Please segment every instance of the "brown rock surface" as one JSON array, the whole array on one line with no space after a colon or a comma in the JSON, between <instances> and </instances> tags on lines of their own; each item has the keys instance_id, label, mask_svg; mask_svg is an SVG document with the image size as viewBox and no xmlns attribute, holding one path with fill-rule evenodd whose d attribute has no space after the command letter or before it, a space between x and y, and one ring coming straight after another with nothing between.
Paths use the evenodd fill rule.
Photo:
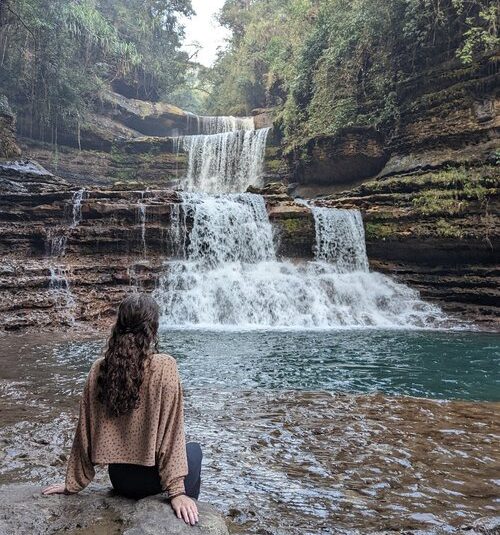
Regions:
<instances>
[{"instance_id":1,"label":"brown rock surface","mask_svg":"<svg viewBox=\"0 0 500 535\"><path fill-rule=\"evenodd\" d=\"M39 487L18 484L0 486L0 500L2 504L2 514L0 518L0 535L43 535L63 533L74 535L94 535L98 533L110 535L158 535L162 534L177 535L193 534L228 535L228 531L223 517L211 506L202 502L198 502L200 521L195 527L188 525L177 517L164 498L154 496L138 501L130 500L113 495L107 488L92 488L77 495L69 496L42 496Z\"/></svg>"},{"instance_id":2,"label":"brown rock surface","mask_svg":"<svg viewBox=\"0 0 500 535\"><path fill-rule=\"evenodd\" d=\"M15 158L20 156L21 152L16 142L15 129L15 117L10 108L6 97L0 94L0 158Z\"/></svg>"},{"instance_id":3,"label":"brown rock surface","mask_svg":"<svg viewBox=\"0 0 500 535\"><path fill-rule=\"evenodd\" d=\"M359 127L344 129L334 136L326 136L311 139L306 145L307 157L307 163L299 163L296 175L298 182L303 184L340 185L345 185L351 182L375 175L382 170L387 158L384 147L384 140L382 135L373 128L366 128Z\"/></svg>"},{"instance_id":4,"label":"brown rock surface","mask_svg":"<svg viewBox=\"0 0 500 535\"><path fill-rule=\"evenodd\" d=\"M361 209L365 223L367 248L371 264L375 269L393 274L402 281L420 290L424 298L439 301L447 311L460 314L498 329L500 319L500 269L500 218L500 168L495 165L482 165L475 167L450 168L439 171L394 176L390 178L368 181L354 189L329 196L324 202L329 206Z\"/></svg>"}]
</instances>

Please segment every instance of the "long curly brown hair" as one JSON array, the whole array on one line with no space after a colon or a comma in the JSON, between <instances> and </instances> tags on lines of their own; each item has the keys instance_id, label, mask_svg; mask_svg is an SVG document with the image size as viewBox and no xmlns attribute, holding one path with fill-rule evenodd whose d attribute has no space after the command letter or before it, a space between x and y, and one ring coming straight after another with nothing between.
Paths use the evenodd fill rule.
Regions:
<instances>
[{"instance_id":1,"label":"long curly brown hair","mask_svg":"<svg viewBox=\"0 0 500 535\"><path fill-rule=\"evenodd\" d=\"M108 413L112 416L118 416L126 414L138 407L140 400L139 392L143 379L145 363L149 356L158 352L158 345L159 307L153 298L145 294L130 294L119 305L116 322L112 329L108 342L103 362L100 368L98 380L98 400L106 406Z\"/></svg>"}]
</instances>

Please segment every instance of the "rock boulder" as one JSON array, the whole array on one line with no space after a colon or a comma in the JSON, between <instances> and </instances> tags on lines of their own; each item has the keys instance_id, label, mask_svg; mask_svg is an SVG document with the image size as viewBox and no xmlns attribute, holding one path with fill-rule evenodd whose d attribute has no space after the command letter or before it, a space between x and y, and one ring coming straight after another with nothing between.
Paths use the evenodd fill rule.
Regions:
<instances>
[{"instance_id":1,"label":"rock boulder","mask_svg":"<svg viewBox=\"0 0 500 535\"><path fill-rule=\"evenodd\" d=\"M116 496L108 489L94 486L78 495L66 496L62 495L42 496L39 487L22 484L0 486L0 535L47 535L59 533L70 533L74 535L89 535L98 533L132 535L196 535L227 535L228 531L223 517L211 506L202 502L198 503L200 521L194 528L176 517L169 504L162 497L154 496L138 501L130 500Z\"/></svg>"}]
</instances>

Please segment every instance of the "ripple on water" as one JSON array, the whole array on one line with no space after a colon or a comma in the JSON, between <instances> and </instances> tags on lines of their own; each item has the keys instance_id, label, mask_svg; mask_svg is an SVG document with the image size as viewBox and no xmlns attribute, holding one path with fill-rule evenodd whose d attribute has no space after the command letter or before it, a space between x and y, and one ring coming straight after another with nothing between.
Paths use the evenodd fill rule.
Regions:
<instances>
[{"instance_id":1,"label":"ripple on water","mask_svg":"<svg viewBox=\"0 0 500 535\"><path fill-rule=\"evenodd\" d=\"M430 534L438 529L450 531L481 516L492 516L498 507L500 472L500 403L434 400L393 395L326 392L323 386L339 384L330 377L322 381L316 374L316 358L322 359L324 368L335 371L338 360L348 361L353 350L344 338L327 342L336 349L335 361L327 354L326 347L308 336L281 338L281 344L286 346L286 359L280 351L279 339L237 338L232 341L218 333L216 338L193 334L167 340L170 346L178 345L179 365L185 384L187 438L200 441L205 451L202 499L212 502L230 516L232 533L258 534L264 529L275 535L347 533L353 530L423 530ZM7 364L0 372L0 482L35 481L43 483L62 476L75 423L77 401L89 364L102 348L102 341L29 347L23 341L21 358L12 344L4 359ZM378 381L387 366L377 368L375 355L369 355L369 342L361 340L357 345L371 360L365 380L403 393L416 365L399 368L410 370L405 383ZM99 471L97 481L107 483L106 471ZM395 361L395 356L384 354L383 362ZM277 376L284 386L276 388ZM362 369L352 365L349 373ZM404 341L396 340L400 350ZM422 355L419 366L427 362Z\"/></svg>"}]
</instances>

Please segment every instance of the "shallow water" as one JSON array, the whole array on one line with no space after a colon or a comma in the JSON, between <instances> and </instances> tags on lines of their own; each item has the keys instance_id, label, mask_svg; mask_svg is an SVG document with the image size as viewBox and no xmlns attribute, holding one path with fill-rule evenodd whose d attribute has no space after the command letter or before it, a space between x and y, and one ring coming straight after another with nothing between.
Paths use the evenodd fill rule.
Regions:
<instances>
[{"instance_id":1,"label":"shallow water","mask_svg":"<svg viewBox=\"0 0 500 535\"><path fill-rule=\"evenodd\" d=\"M349 331L275 332L205 332L184 330L162 333L162 349L176 355L185 388L187 437L201 442L205 452L202 498L215 504L230 517L232 533L315 534L390 529L420 529L432 534L439 528L449 533L481 516L492 516L500 505L500 419L499 358L500 336L482 333ZM43 338L12 336L0 339L3 365L0 370L0 482L19 480L46 482L62 475L75 420L77 400L90 364L101 352L103 339L66 340L54 335L49 343ZM108 484L105 472L100 472L96 481Z\"/></svg>"}]
</instances>

